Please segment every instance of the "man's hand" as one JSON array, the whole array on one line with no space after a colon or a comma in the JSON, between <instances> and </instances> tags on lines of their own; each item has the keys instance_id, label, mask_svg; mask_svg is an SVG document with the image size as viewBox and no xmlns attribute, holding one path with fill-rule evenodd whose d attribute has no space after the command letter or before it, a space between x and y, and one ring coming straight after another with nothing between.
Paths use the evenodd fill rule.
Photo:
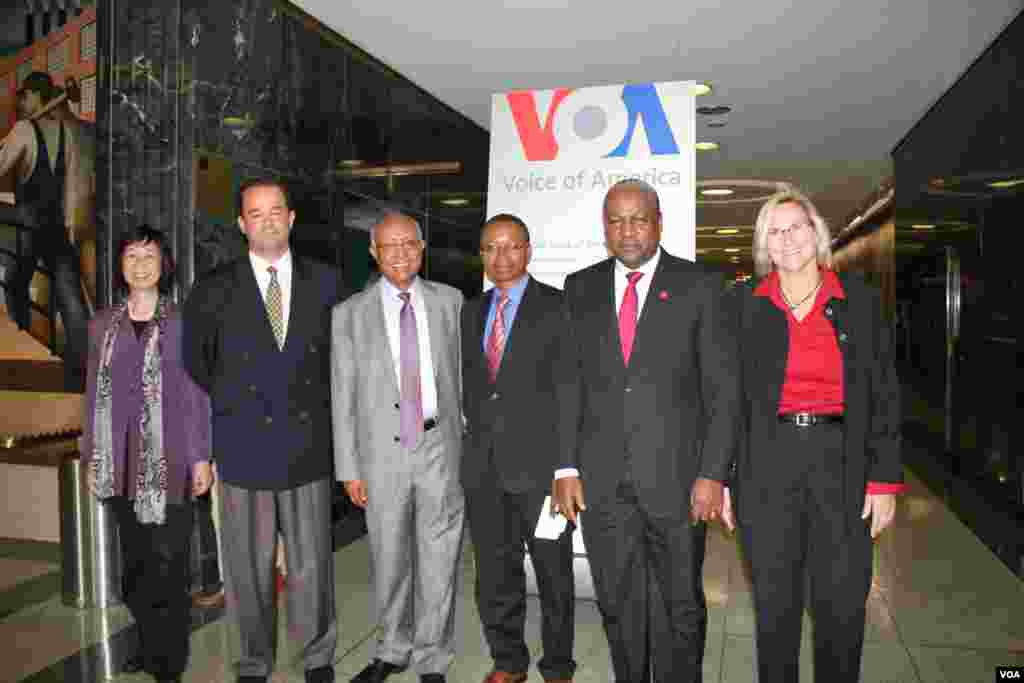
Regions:
<instances>
[{"instance_id":1,"label":"man's hand","mask_svg":"<svg viewBox=\"0 0 1024 683\"><path fill-rule=\"evenodd\" d=\"M731 499L730 487L726 486L723 489L723 498L721 514L721 519L723 523L730 532L734 531L736 527L735 517Z\"/></svg>"},{"instance_id":2,"label":"man's hand","mask_svg":"<svg viewBox=\"0 0 1024 683\"><path fill-rule=\"evenodd\" d=\"M720 515L722 507L723 493L723 484L719 481L703 478L699 478L694 482L691 494L691 517L694 523L712 521Z\"/></svg>"},{"instance_id":3,"label":"man's hand","mask_svg":"<svg viewBox=\"0 0 1024 683\"><path fill-rule=\"evenodd\" d=\"M553 491L552 512L559 512L575 525L577 520L577 512L586 509L583 491L583 485L579 477L570 476L555 479L553 483Z\"/></svg>"},{"instance_id":4,"label":"man's hand","mask_svg":"<svg viewBox=\"0 0 1024 683\"><path fill-rule=\"evenodd\" d=\"M365 509L368 502L367 488L365 480L349 480L344 482L344 488L350 499L356 506Z\"/></svg>"},{"instance_id":5,"label":"man's hand","mask_svg":"<svg viewBox=\"0 0 1024 683\"><path fill-rule=\"evenodd\" d=\"M192 493L194 497L201 496L208 492L213 482L213 470L210 462L198 462L193 465L192 482Z\"/></svg>"},{"instance_id":6,"label":"man's hand","mask_svg":"<svg viewBox=\"0 0 1024 683\"><path fill-rule=\"evenodd\" d=\"M876 538L886 529L890 526L894 519L896 507L896 496L892 494L867 494L862 513L862 519L871 518L871 537Z\"/></svg>"}]
</instances>

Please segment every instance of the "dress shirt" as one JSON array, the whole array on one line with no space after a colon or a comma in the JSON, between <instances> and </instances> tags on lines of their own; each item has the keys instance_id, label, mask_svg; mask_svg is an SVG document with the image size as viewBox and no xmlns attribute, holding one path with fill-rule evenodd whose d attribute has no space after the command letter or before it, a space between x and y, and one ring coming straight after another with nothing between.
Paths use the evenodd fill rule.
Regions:
<instances>
[{"instance_id":1,"label":"dress shirt","mask_svg":"<svg viewBox=\"0 0 1024 683\"><path fill-rule=\"evenodd\" d=\"M628 284L627 275L632 272L639 272L645 275L636 283L637 301L637 325L639 325L644 304L660 259L661 250L660 245L654 256L638 268L630 269L620 261L616 260L614 270L615 315L617 319ZM554 478L558 479L571 476L578 477L579 473L577 468L562 468L555 471Z\"/></svg>"},{"instance_id":2,"label":"dress shirt","mask_svg":"<svg viewBox=\"0 0 1024 683\"><path fill-rule=\"evenodd\" d=\"M508 301L504 310L506 348L510 338L515 316L529 280L530 276L526 273L519 280L506 290ZM486 353L487 343L490 336L496 313L500 292L496 287L491 289L493 293L486 321L482 345Z\"/></svg>"},{"instance_id":3,"label":"dress shirt","mask_svg":"<svg viewBox=\"0 0 1024 683\"><path fill-rule=\"evenodd\" d=\"M801 320L797 320L783 298L778 273L774 271L764 278L754 292L755 296L766 296L787 316L790 344L778 410L780 414L795 412L807 412L817 414L842 414L844 406L843 361L833 326L823 312L830 299L845 299L845 293L835 272L828 269L821 269L822 285L816 295L811 311ZM874 482L868 481L866 494L899 494L905 492L906 486L902 483Z\"/></svg>"},{"instance_id":4,"label":"dress shirt","mask_svg":"<svg viewBox=\"0 0 1024 683\"><path fill-rule=\"evenodd\" d=\"M250 251L249 256L260 291L265 303L271 274L266 269L273 265L277 271L277 279L281 289L282 299L282 319L285 341L287 337L290 307L293 264L290 249L275 262L268 261Z\"/></svg>"},{"instance_id":5,"label":"dress shirt","mask_svg":"<svg viewBox=\"0 0 1024 683\"><path fill-rule=\"evenodd\" d=\"M417 276L409 288L411 304L415 313L419 351L421 394L424 421L437 417L437 389L432 359L427 311ZM380 290L397 385L401 387L400 346L400 315L404 302L399 296L402 291L382 276Z\"/></svg>"}]
</instances>

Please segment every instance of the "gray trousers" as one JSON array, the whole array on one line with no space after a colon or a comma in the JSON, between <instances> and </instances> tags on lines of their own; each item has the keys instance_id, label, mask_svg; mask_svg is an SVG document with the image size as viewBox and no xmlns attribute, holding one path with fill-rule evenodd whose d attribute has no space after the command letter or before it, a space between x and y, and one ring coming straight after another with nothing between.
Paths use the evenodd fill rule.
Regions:
<instances>
[{"instance_id":1,"label":"gray trousers","mask_svg":"<svg viewBox=\"0 0 1024 683\"><path fill-rule=\"evenodd\" d=\"M446 672L454 658L454 607L458 562L463 533L465 506L457 465L451 463L444 449L452 447L441 436L440 428L425 433L417 446L408 453L407 465L398 471L372 472L367 476L368 502L366 511L378 624L381 634L376 656L384 661L411 668L419 674Z\"/></svg>"},{"instance_id":2,"label":"gray trousers","mask_svg":"<svg viewBox=\"0 0 1024 683\"><path fill-rule=\"evenodd\" d=\"M331 516L332 481L323 479L292 489L277 491L248 490L222 483L221 508L221 535L227 604L230 616L239 624L241 635L241 656L237 675L269 677L273 669L276 623L274 570L275 544L280 531L289 573L286 595L290 635L301 643L305 670L333 664L337 635L335 610Z\"/></svg>"}]
</instances>

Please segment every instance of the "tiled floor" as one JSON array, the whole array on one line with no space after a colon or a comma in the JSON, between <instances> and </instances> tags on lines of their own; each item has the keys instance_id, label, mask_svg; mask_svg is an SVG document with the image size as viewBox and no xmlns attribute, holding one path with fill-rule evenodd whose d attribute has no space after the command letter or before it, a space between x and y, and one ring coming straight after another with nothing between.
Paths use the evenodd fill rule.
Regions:
<instances>
[{"instance_id":1,"label":"tiled floor","mask_svg":"<svg viewBox=\"0 0 1024 683\"><path fill-rule=\"evenodd\" d=\"M910 492L904 497L897 525L879 542L875 585L870 598L862 681L873 683L989 683L997 665L1024 665L1024 594L1021 583L917 480L910 476ZM56 597L0 619L0 639L9 655L0 658L0 681L94 680L116 667L118 644L129 634L130 618L123 608L81 612L62 606ZM725 683L753 682L755 653L750 592L735 539L716 528L710 533L705 578L710 613L703 680ZM374 641L370 610L369 560L364 539L336 552L336 579L340 635L336 665L338 681L346 681L372 658ZM454 683L478 683L490 667L472 596L472 566L468 553L463 558L457 627L458 657L448 679ZM238 647L234 629L224 618L194 631L191 662L186 682L230 681ZM611 681L607 646L595 604L581 601L577 604L576 655L580 666L575 681L590 683ZM277 683L302 681L302 667L282 625L278 670L272 679ZM540 649L539 622L536 601L531 601L528 622L528 641L534 653ZM801 682L811 682L810 621L808 617L805 630ZM0 584L11 584L19 566L0 560ZM414 683L416 675L406 673L390 678L397 683ZM146 676L115 677L119 683L148 681ZM27 577L42 569L30 563L21 566ZM541 681L535 671L529 680Z\"/></svg>"}]
</instances>

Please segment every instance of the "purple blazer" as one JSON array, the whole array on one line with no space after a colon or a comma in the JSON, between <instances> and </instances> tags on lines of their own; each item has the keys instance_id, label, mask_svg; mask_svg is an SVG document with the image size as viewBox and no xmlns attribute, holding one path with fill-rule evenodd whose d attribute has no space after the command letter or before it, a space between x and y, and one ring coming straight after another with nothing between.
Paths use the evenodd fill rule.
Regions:
<instances>
[{"instance_id":1,"label":"purple blazer","mask_svg":"<svg viewBox=\"0 0 1024 683\"><path fill-rule=\"evenodd\" d=\"M169 309L161 339L164 451L167 464L167 501L177 504L188 499L192 466L197 462L210 460L211 414L209 396L187 375L182 362L182 319L176 306ZM134 496L140 438L139 423L142 404L142 368L144 353L143 344L137 339L130 319L125 314L116 338L111 362L112 380L112 426L115 484L115 493ZM82 464L88 467L93 454L94 412L97 375L104 335L112 315L112 309L101 310L90 322L86 393L84 402Z\"/></svg>"}]
</instances>

